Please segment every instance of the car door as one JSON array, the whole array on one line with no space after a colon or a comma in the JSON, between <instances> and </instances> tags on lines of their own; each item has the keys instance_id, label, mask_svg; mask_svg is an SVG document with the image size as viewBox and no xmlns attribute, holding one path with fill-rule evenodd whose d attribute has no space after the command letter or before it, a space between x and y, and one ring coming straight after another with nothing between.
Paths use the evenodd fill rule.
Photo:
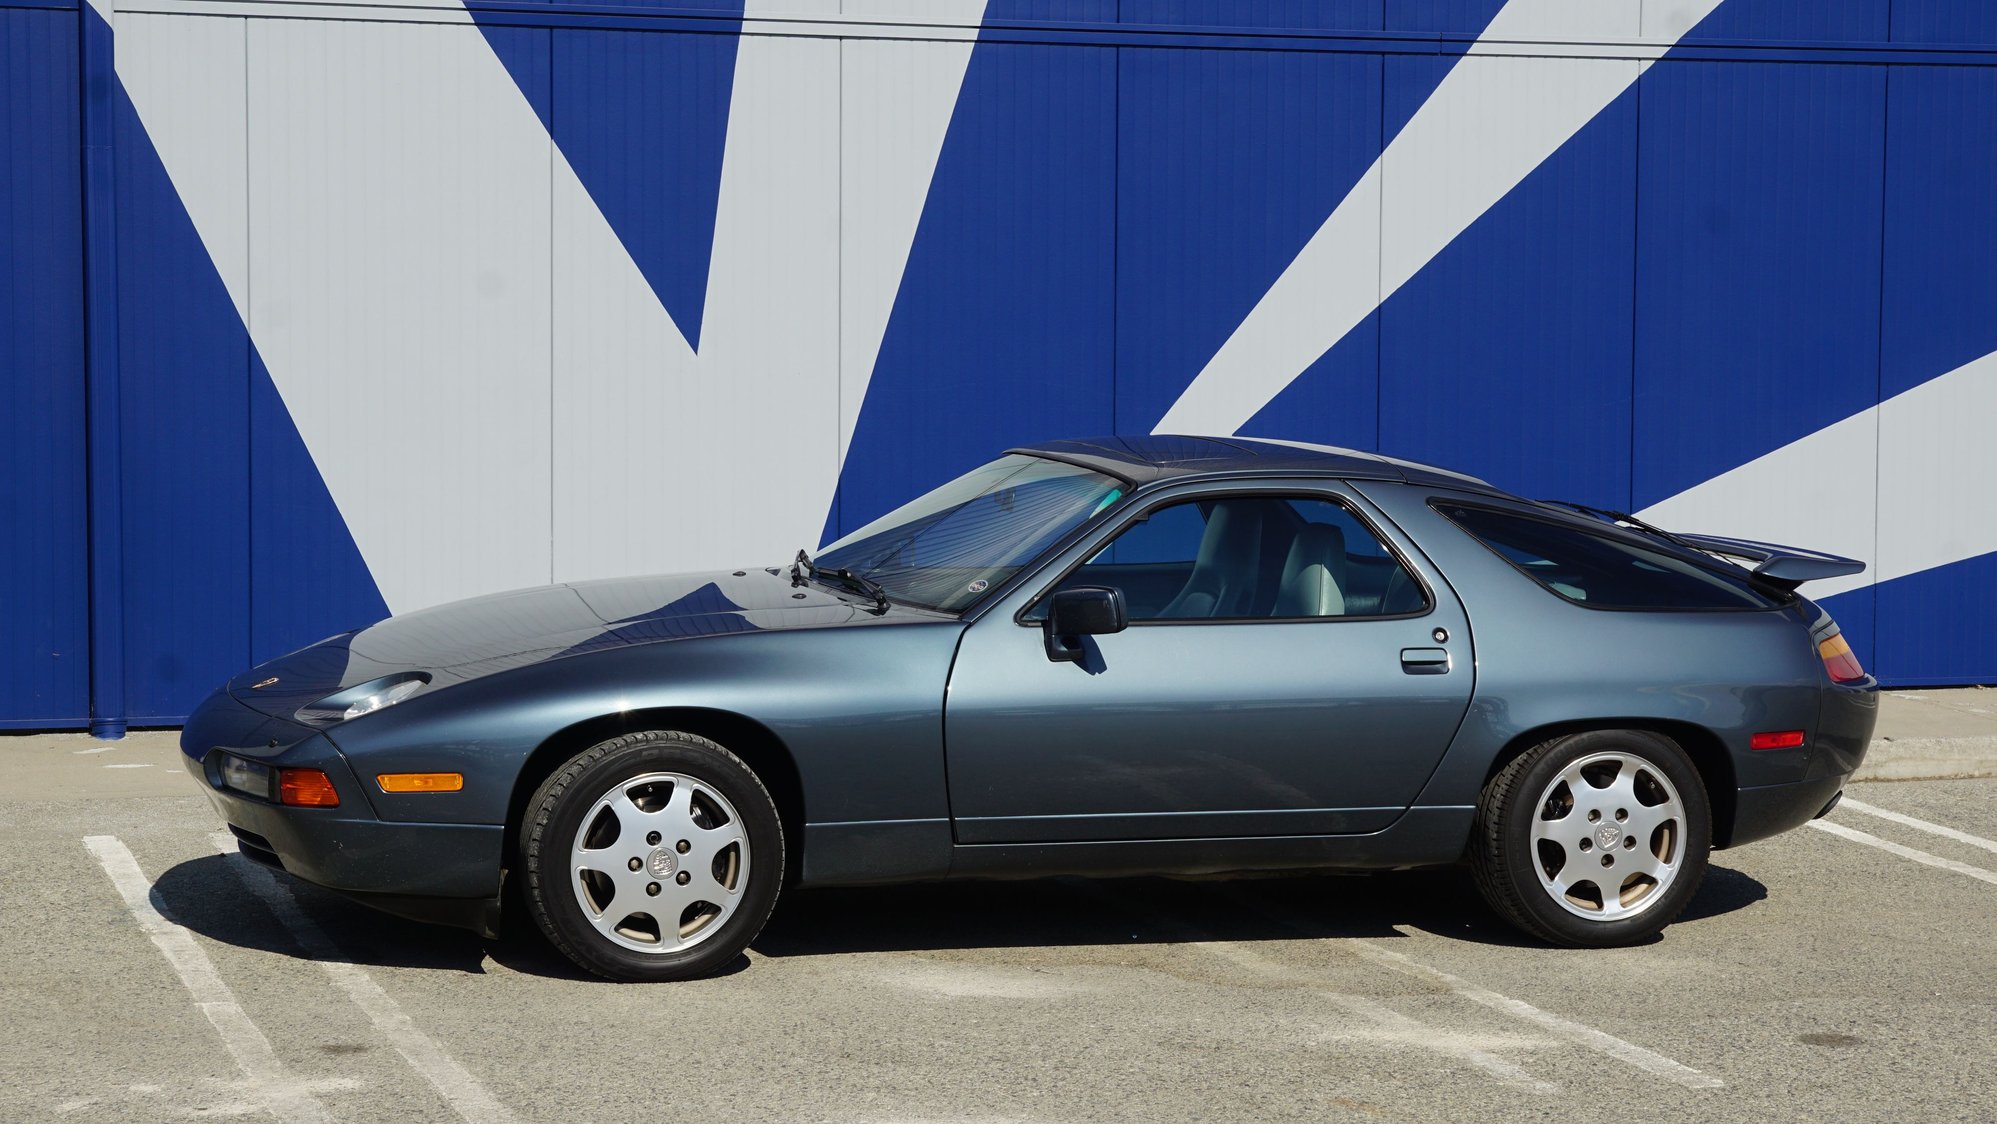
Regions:
<instances>
[{"instance_id":1,"label":"car door","mask_svg":"<svg viewBox=\"0 0 1997 1124\"><path fill-rule=\"evenodd\" d=\"M967 628L953 666L944 713L948 780L958 843L1037 842L1358 833L1383 828L1410 804L1452 739L1471 695L1473 667L1465 615L1445 582L1379 511L1342 484L1317 481L1288 486L1179 488L1135 503L1127 514L1055 559ZM1052 591L1082 585L1123 588L1132 624L1117 634L1085 637L1081 662L1050 660L1039 624Z\"/></svg>"}]
</instances>

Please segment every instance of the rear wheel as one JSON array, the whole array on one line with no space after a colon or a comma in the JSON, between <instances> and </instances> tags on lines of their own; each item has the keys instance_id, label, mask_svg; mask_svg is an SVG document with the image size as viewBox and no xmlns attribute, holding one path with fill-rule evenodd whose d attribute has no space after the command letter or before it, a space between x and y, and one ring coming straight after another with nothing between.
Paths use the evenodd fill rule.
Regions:
<instances>
[{"instance_id":1,"label":"rear wheel","mask_svg":"<svg viewBox=\"0 0 1997 1124\"><path fill-rule=\"evenodd\" d=\"M1707 867L1711 833L1710 805L1701 777L1681 747L1666 737L1646 731L1609 730L1560 737L1527 751L1492 778L1481 796L1470 860L1479 888L1492 907L1514 925L1552 943L1573 947L1611 947L1635 943L1653 935L1676 918L1696 891Z\"/></svg>"},{"instance_id":2,"label":"rear wheel","mask_svg":"<svg viewBox=\"0 0 1997 1124\"><path fill-rule=\"evenodd\" d=\"M578 755L547 779L530 800L523 825L524 897L540 928L560 950L586 970L614 979L640 981L682 979L711 973L733 961L759 932L775 904L784 873L784 841L775 805L752 769L716 743L682 732L651 731L608 740Z\"/></svg>"}]
</instances>

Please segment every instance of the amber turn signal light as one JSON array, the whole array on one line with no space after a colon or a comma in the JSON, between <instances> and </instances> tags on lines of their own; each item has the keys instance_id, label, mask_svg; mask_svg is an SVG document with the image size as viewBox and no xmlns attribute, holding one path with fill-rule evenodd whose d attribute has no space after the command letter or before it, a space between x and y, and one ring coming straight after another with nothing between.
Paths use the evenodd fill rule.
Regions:
<instances>
[{"instance_id":1,"label":"amber turn signal light","mask_svg":"<svg viewBox=\"0 0 1997 1124\"><path fill-rule=\"evenodd\" d=\"M1841 632L1833 632L1818 644L1818 652L1829 676L1836 683L1858 682L1866 678L1866 674Z\"/></svg>"},{"instance_id":2,"label":"amber turn signal light","mask_svg":"<svg viewBox=\"0 0 1997 1124\"><path fill-rule=\"evenodd\" d=\"M293 806L318 807L337 807L340 803L339 796L328 776L321 770L310 768L283 768L278 771L278 793L280 803Z\"/></svg>"},{"instance_id":3,"label":"amber turn signal light","mask_svg":"<svg viewBox=\"0 0 1997 1124\"><path fill-rule=\"evenodd\" d=\"M384 793L395 793L457 792L462 790L464 783L462 774L454 772L435 772L431 773L403 773L379 774L376 780Z\"/></svg>"}]
</instances>

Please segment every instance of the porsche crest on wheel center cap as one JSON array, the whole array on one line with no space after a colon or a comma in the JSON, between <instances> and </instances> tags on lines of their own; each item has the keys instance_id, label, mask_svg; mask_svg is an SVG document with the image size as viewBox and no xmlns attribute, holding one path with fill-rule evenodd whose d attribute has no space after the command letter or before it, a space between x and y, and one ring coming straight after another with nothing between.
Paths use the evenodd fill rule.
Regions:
<instances>
[{"instance_id":1,"label":"porsche crest on wheel center cap","mask_svg":"<svg viewBox=\"0 0 1997 1124\"><path fill-rule=\"evenodd\" d=\"M1621 828L1611 824L1604 824L1599 827L1596 834L1599 845L1604 848L1612 848L1619 842L1621 835Z\"/></svg>"},{"instance_id":2,"label":"porsche crest on wheel center cap","mask_svg":"<svg viewBox=\"0 0 1997 1124\"><path fill-rule=\"evenodd\" d=\"M661 879L670 878L677 871L677 857L671 848L662 846L654 849L647 859L647 869L654 878Z\"/></svg>"}]
</instances>

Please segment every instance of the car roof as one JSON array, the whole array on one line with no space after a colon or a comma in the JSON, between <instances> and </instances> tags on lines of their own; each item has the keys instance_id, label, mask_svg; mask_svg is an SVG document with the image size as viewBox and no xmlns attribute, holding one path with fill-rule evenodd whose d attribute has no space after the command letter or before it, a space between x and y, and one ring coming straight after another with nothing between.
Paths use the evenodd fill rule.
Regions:
<instances>
[{"instance_id":1,"label":"car roof","mask_svg":"<svg viewBox=\"0 0 1997 1124\"><path fill-rule=\"evenodd\" d=\"M1353 449L1261 438L1160 435L1064 439L1006 450L1074 464L1115 476L1137 486L1168 479L1220 476L1329 476L1341 478L1387 480L1498 492L1484 480L1438 467Z\"/></svg>"}]
</instances>

